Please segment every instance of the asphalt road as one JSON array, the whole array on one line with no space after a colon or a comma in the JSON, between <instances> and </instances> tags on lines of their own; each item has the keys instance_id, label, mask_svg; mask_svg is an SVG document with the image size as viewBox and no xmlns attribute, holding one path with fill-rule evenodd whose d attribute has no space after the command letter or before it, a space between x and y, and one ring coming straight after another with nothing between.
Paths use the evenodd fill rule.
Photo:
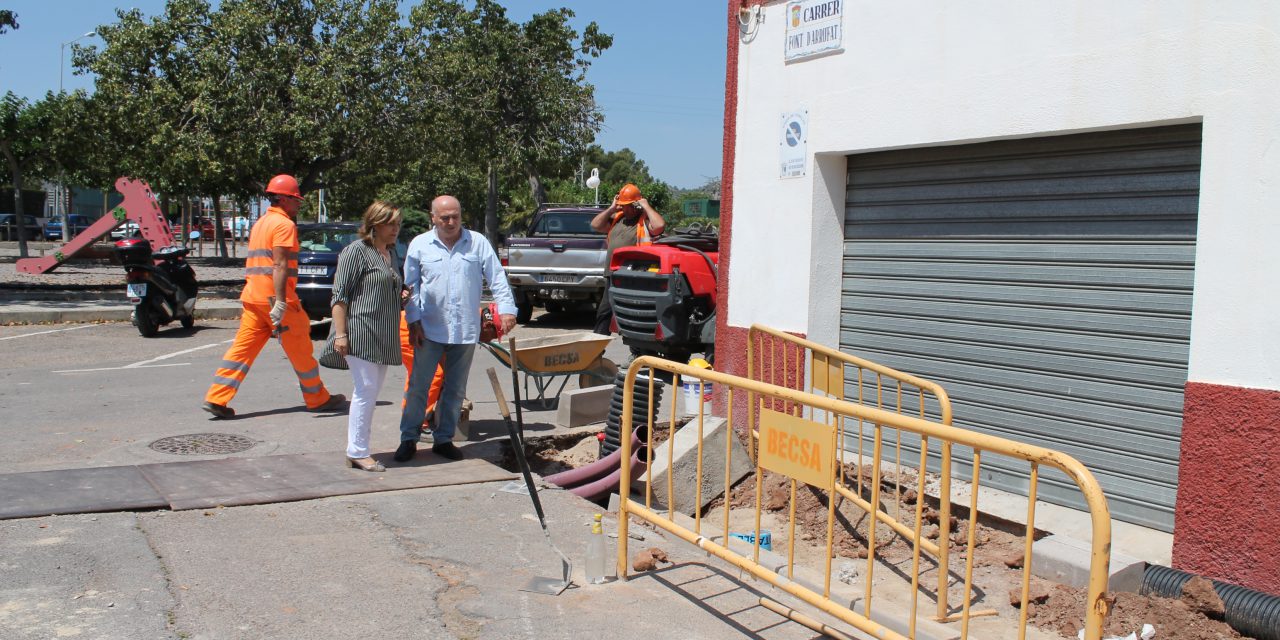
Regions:
<instances>
[{"instance_id":1,"label":"asphalt road","mask_svg":"<svg viewBox=\"0 0 1280 640\"><path fill-rule=\"evenodd\" d=\"M174 461L173 456L148 449L152 441L169 436L213 431L243 435L258 442L246 456L343 450L346 436L346 411L316 414L306 411L292 368L279 345L271 341L260 354L231 406L237 410L237 420L214 420L200 408L213 375L239 324L233 320L200 321L191 332L171 324L152 339L143 339L129 323L0 326L0 410L9 446L0 451L0 462L8 472ZM403 367L390 371L374 413L373 450L390 452L398 445L399 404L405 378ZM502 427L484 369L496 367L509 394L509 372L485 351L476 351L468 396L477 404L474 416L495 433ZM568 330L586 330L589 317L542 315L513 334L519 339ZM331 392L351 395L352 383L347 371L322 369L321 375ZM530 411L525 414L530 431L549 430L555 411ZM616 341L606 353L618 361L625 358L626 348ZM323 342L314 341L317 353Z\"/></svg>"},{"instance_id":2,"label":"asphalt road","mask_svg":"<svg viewBox=\"0 0 1280 640\"><path fill-rule=\"evenodd\" d=\"M124 512L41 517L0 522L0 638L204 639L382 637L437 638L811 638L813 633L758 606L754 588L709 565L697 550L636 526L647 539L633 542L633 553L651 545L666 549L679 564L623 583L576 586L556 598L517 590L530 577L558 575L559 562L543 538L527 496L501 491L501 483L483 483L208 510ZM127 323L0 326L0 434L8 445L0 451L4 473L177 461L178 457L147 448L158 437L211 432L245 435L257 443L242 456L341 451L345 444L346 413L306 413L291 369L278 344L265 347L236 400L237 420L217 421L198 408L216 365L234 335L236 321L208 321L189 332L174 327L145 340ZM554 542L574 561L576 582L580 585L590 517L599 508L562 490L542 491ZM498 367L509 390L509 373L485 352L475 355L469 395L476 403L476 433L492 438L503 431L483 370ZM401 369L390 374L375 414L373 450L392 451L398 442L398 399L405 375ZM541 316L518 330L517 337L588 328L590 317ZM526 412L530 435L551 431L554 411ZM351 383L346 371L322 371L330 390L349 394ZM621 360L626 348L615 341L606 354ZM606 532L616 526L607 515Z\"/></svg>"}]
</instances>

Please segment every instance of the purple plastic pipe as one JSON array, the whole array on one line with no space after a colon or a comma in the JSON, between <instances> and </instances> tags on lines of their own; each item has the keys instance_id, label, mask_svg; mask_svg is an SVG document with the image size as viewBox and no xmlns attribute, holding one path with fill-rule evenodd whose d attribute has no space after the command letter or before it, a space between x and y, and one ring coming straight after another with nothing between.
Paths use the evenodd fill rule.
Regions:
<instances>
[{"instance_id":1,"label":"purple plastic pipe","mask_svg":"<svg viewBox=\"0 0 1280 640\"><path fill-rule=\"evenodd\" d=\"M574 469L570 469L544 478L546 481L562 488L569 488L589 483L599 479L618 469L621 461L621 446L615 451L591 464ZM647 427L642 425L633 429L632 446L633 452L641 442L647 438Z\"/></svg>"},{"instance_id":2,"label":"purple plastic pipe","mask_svg":"<svg viewBox=\"0 0 1280 640\"><path fill-rule=\"evenodd\" d=\"M610 474L593 482L568 489L569 491L580 497L593 501L602 498L619 489L621 470L620 466ZM639 445L634 450L631 466L632 480L638 479L646 469L647 446Z\"/></svg>"}]
</instances>

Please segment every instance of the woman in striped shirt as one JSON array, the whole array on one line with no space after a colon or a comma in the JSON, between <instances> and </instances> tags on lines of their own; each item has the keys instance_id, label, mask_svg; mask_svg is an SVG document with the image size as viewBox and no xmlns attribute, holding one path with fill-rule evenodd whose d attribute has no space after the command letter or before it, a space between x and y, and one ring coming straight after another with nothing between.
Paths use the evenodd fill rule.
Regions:
<instances>
[{"instance_id":1,"label":"woman in striped shirt","mask_svg":"<svg viewBox=\"0 0 1280 640\"><path fill-rule=\"evenodd\" d=\"M370 456L368 447L373 410L389 366L401 365L399 324L402 301L402 276L395 267L392 255L402 222L399 209L381 201L375 201L365 212L358 234L360 240L347 246L339 256L332 298L332 320L335 332L334 349L345 356L354 380L354 392L349 413L347 459L350 466L368 471L385 471L385 467Z\"/></svg>"}]
</instances>

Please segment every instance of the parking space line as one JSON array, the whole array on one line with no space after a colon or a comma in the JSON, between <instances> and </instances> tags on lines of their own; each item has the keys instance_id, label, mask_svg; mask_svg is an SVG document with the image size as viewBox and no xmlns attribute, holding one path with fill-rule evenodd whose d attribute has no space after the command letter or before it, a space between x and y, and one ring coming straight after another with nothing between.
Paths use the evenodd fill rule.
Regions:
<instances>
[{"instance_id":1,"label":"parking space line","mask_svg":"<svg viewBox=\"0 0 1280 640\"><path fill-rule=\"evenodd\" d=\"M147 360L116 367L110 367L72 370L57 370L52 373L75 373L147 368L190 365L192 363L177 363L155 364L161 361L194 352L231 343L234 339L208 344L164 355Z\"/></svg>"},{"instance_id":2,"label":"parking space line","mask_svg":"<svg viewBox=\"0 0 1280 640\"><path fill-rule=\"evenodd\" d=\"M48 330L12 336L0 337L0 341L34 336L53 333L71 331L93 327L99 325L93 324L86 324L67 328Z\"/></svg>"},{"instance_id":3,"label":"parking space line","mask_svg":"<svg viewBox=\"0 0 1280 640\"><path fill-rule=\"evenodd\" d=\"M54 371L51 373L77 373L124 370L128 369L151 368L167 367L186 366L192 364L188 362L186 363L171 363L151 365L145 365L138 363L123 366L72 370L60 370Z\"/></svg>"}]
</instances>

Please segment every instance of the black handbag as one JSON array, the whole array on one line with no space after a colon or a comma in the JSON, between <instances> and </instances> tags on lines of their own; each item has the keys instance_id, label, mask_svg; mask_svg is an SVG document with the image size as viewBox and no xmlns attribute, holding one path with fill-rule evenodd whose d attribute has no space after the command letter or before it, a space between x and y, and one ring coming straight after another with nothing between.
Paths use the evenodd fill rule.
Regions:
<instances>
[{"instance_id":1,"label":"black handbag","mask_svg":"<svg viewBox=\"0 0 1280 640\"><path fill-rule=\"evenodd\" d=\"M336 330L331 322L331 329L328 337L318 359L319 365L332 369L338 369L347 370L349 366L344 356L335 349L335 340Z\"/></svg>"}]
</instances>

